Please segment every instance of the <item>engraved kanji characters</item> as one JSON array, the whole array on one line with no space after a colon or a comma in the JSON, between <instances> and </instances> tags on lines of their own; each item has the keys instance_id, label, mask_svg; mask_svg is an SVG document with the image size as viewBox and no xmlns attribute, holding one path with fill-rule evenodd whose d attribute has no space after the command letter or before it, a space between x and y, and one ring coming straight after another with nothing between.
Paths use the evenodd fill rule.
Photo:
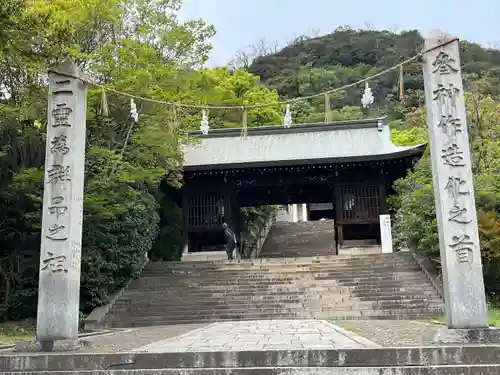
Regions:
<instances>
[{"instance_id":1,"label":"engraved kanji characters","mask_svg":"<svg viewBox=\"0 0 500 375\"><path fill-rule=\"evenodd\" d=\"M47 251L48 257L42 260L42 265L41 271L49 270L49 269L54 273L68 273L68 270L66 269L64 265L66 258L67 257L63 255L55 256L53 252Z\"/></svg>"},{"instance_id":2,"label":"engraved kanji characters","mask_svg":"<svg viewBox=\"0 0 500 375\"><path fill-rule=\"evenodd\" d=\"M66 241L67 237L64 232L65 227L64 225L54 224L52 227L48 228L48 233L47 238L52 240L53 241Z\"/></svg>"},{"instance_id":3,"label":"engraved kanji characters","mask_svg":"<svg viewBox=\"0 0 500 375\"><path fill-rule=\"evenodd\" d=\"M60 103L62 104L57 104L55 109L51 112L54 118L54 122L52 126L53 128L64 127L71 127L71 124L69 122L69 117L73 111L72 110L71 108L67 107L65 103Z\"/></svg>"},{"instance_id":4,"label":"engraved kanji characters","mask_svg":"<svg viewBox=\"0 0 500 375\"><path fill-rule=\"evenodd\" d=\"M457 222L455 223L464 224L468 224L472 222L471 220L466 220L464 217L467 212L467 209L462 207L458 204L455 204L449 211L449 216L448 221Z\"/></svg>"},{"instance_id":5,"label":"engraved kanji characters","mask_svg":"<svg viewBox=\"0 0 500 375\"><path fill-rule=\"evenodd\" d=\"M67 181L71 181L70 174L70 166L66 166L58 165L57 164L52 166L52 169L51 169L47 171L49 180L47 181L50 183L63 183Z\"/></svg>"},{"instance_id":6,"label":"engraved kanji characters","mask_svg":"<svg viewBox=\"0 0 500 375\"><path fill-rule=\"evenodd\" d=\"M451 137L455 137L458 133L462 132L460 119L454 117L450 115L446 116L442 115L440 121L439 121L437 126L441 128L442 128L444 134Z\"/></svg>"},{"instance_id":7,"label":"engraved kanji characters","mask_svg":"<svg viewBox=\"0 0 500 375\"><path fill-rule=\"evenodd\" d=\"M456 143L452 143L452 144L442 150L442 154L441 156L444 163L444 164L448 165L452 167L461 167L465 166L463 153L464 152L460 151L460 148Z\"/></svg>"},{"instance_id":8,"label":"engraved kanji characters","mask_svg":"<svg viewBox=\"0 0 500 375\"><path fill-rule=\"evenodd\" d=\"M471 239L469 235L466 234L461 236L452 236L452 242L449 246L456 254L458 262L461 263L468 263L469 265L473 263L473 251L474 243Z\"/></svg>"},{"instance_id":9,"label":"engraved kanji characters","mask_svg":"<svg viewBox=\"0 0 500 375\"><path fill-rule=\"evenodd\" d=\"M463 191L462 188L463 185L467 184L467 181L463 180L459 177L449 177L447 182L445 186L445 189L448 193L449 197L451 197L456 203L460 196L466 196L470 195L470 191L469 190Z\"/></svg>"},{"instance_id":10,"label":"engraved kanji characters","mask_svg":"<svg viewBox=\"0 0 500 375\"><path fill-rule=\"evenodd\" d=\"M461 90L451 82L449 77L460 71L455 65L456 61L453 57L441 50L432 64L432 73L438 75L436 86L432 92L432 98L439 106L439 120L437 124L445 138L441 148L441 161L445 166L450 167L454 170L459 170L468 165L461 147L463 140L459 136L464 133L465 129L456 107ZM468 215L469 205L462 201L471 195L471 190L466 186L468 182L461 177L461 173L454 172L447 178L444 188L446 195L450 200L449 204L445 203L443 208L447 211L447 222L454 225L459 224L464 231L462 235L453 235L447 246L456 253L457 262L472 264L472 257L475 244L470 235L466 234L466 226L474 221Z\"/></svg>"},{"instance_id":11,"label":"engraved kanji characters","mask_svg":"<svg viewBox=\"0 0 500 375\"><path fill-rule=\"evenodd\" d=\"M435 60L432 64L434 68L433 73L437 73L441 75L447 75L449 74L458 72L458 68L457 70L453 65L455 64L455 60L442 50L437 56Z\"/></svg>"},{"instance_id":12,"label":"engraved kanji characters","mask_svg":"<svg viewBox=\"0 0 500 375\"><path fill-rule=\"evenodd\" d=\"M68 208L67 206L63 205L64 199L62 196L52 197L52 206L49 207L49 212L54 215L56 215L57 220L60 216L61 216L65 214L67 212Z\"/></svg>"},{"instance_id":13,"label":"engraved kanji characters","mask_svg":"<svg viewBox=\"0 0 500 375\"><path fill-rule=\"evenodd\" d=\"M449 103L453 108L456 104L456 100L460 90L450 83L447 87L440 83L438 83L438 88L432 92L434 95L433 100L437 100L441 105L445 106Z\"/></svg>"},{"instance_id":14,"label":"engraved kanji characters","mask_svg":"<svg viewBox=\"0 0 500 375\"><path fill-rule=\"evenodd\" d=\"M58 221L70 210L62 194L61 185L71 181L71 169L69 165L65 165L63 159L71 151L68 145L68 137L65 132L67 128L71 127L70 115L73 111L66 103L56 104L52 112L53 120L51 128L56 128L49 133L48 147L53 159L50 168L47 168L47 183L52 185L50 190L53 195L49 199L46 208L52 219L46 230L45 235L46 239L57 244L68 240L68 235L66 225ZM51 269L53 274L66 273L69 271L64 267L65 255L54 256L54 252L47 251L48 257L42 261L42 270ZM53 134L50 140L51 132L57 132Z\"/></svg>"},{"instance_id":15,"label":"engraved kanji characters","mask_svg":"<svg viewBox=\"0 0 500 375\"><path fill-rule=\"evenodd\" d=\"M56 136L52 139L51 143L51 147L50 149L51 153L61 153L62 155L66 155L70 150L68 146L67 145L67 137L64 135L59 135L61 136Z\"/></svg>"}]
</instances>

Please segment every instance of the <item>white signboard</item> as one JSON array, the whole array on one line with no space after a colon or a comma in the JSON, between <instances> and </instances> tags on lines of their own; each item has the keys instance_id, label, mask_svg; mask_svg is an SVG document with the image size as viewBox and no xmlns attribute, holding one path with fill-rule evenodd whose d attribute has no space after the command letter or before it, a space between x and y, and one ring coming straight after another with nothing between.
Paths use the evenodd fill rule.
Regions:
<instances>
[{"instance_id":1,"label":"white signboard","mask_svg":"<svg viewBox=\"0 0 500 375\"><path fill-rule=\"evenodd\" d=\"M380 215L380 225L381 241L382 253L392 253L393 251L392 237L391 224L391 220L390 215Z\"/></svg>"}]
</instances>

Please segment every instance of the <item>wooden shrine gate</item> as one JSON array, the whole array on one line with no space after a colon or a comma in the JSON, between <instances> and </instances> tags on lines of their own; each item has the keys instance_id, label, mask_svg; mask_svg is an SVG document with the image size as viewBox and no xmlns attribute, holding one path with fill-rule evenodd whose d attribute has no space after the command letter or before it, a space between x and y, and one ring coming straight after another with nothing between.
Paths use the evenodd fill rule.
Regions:
<instances>
[{"instance_id":1,"label":"wooden shrine gate","mask_svg":"<svg viewBox=\"0 0 500 375\"><path fill-rule=\"evenodd\" d=\"M338 243L341 247L349 240L363 240L363 237L379 238L379 216L387 213L386 196L391 193L392 183L403 175L422 154L426 145L411 147L399 147L391 144L388 126L382 118L356 121L298 125L288 128L282 126L251 128L247 137L240 137L240 129L217 129L206 135L196 132L189 133L201 140L184 146L185 159L184 186L182 190L182 203L190 250L199 251L205 246L214 247L224 243L222 223L226 222L239 233L243 228L240 207L279 204L306 203L333 203Z\"/></svg>"}]
</instances>

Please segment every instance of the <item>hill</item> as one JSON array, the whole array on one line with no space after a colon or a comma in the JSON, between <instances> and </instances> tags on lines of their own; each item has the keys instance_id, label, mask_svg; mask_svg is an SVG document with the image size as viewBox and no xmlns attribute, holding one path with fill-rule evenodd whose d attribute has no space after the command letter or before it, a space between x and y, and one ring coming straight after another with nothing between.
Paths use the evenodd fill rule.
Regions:
<instances>
[{"instance_id":1,"label":"hill","mask_svg":"<svg viewBox=\"0 0 500 375\"><path fill-rule=\"evenodd\" d=\"M347 28L340 28L332 33L321 37L303 39L282 49L277 53L256 58L248 68L251 73L258 75L266 86L277 90L282 97L289 97L305 96L350 83L395 65L407 58L415 55L422 50L424 41L419 32L415 30L405 31L398 34L389 31L355 30ZM371 86L381 111L397 118L410 111L422 106L424 102L422 70L417 60L404 67L404 82L405 96L401 104L398 97L399 71L394 71L372 81ZM464 75L469 85L480 85L483 91L496 96L500 93L500 51L495 49L486 49L475 43L461 41L461 56ZM359 106L363 87L355 87L340 95L335 96L331 101L332 108L339 108L351 105ZM317 110L323 104L319 101L311 105ZM396 98L398 103L390 104Z\"/></svg>"}]
</instances>

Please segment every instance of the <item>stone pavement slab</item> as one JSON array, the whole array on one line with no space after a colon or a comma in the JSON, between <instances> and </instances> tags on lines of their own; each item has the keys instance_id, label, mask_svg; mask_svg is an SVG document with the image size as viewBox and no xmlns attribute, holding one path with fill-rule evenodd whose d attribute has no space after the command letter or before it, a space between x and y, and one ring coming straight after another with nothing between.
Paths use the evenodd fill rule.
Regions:
<instances>
[{"instance_id":1,"label":"stone pavement slab","mask_svg":"<svg viewBox=\"0 0 500 375\"><path fill-rule=\"evenodd\" d=\"M156 352L200 352L266 350L328 349L341 348L370 348L379 347L379 345L351 332L345 330L328 321L316 320L260 320L258 321L238 321L214 323L202 328L196 329L176 337L160 341L141 347L135 351Z\"/></svg>"},{"instance_id":2,"label":"stone pavement slab","mask_svg":"<svg viewBox=\"0 0 500 375\"><path fill-rule=\"evenodd\" d=\"M185 333L208 325L208 323L200 324L187 324L164 326L145 327L124 329L117 330L113 332L100 335L86 337L82 340L86 343L77 351L80 353L116 353L130 351L152 343L181 335ZM9 347L8 349L0 350L0 354L8 354L13 352L13 348Z\"/></svg>"},{"instance_id":3,"label":"stone pavement slab","mask_svg":"<svg viewBox=\"0 0 500 375\"><path fill-rule=\"evenodd\" d=\"M372 321L366 320L338 320L333 323L347 330L362 336L384 347L396 347L438 345L432 341L438 330L444 326L442 325L426 321L420 321L398 320L397 321L385 320Z\"/></svg>"}]
</instances>

